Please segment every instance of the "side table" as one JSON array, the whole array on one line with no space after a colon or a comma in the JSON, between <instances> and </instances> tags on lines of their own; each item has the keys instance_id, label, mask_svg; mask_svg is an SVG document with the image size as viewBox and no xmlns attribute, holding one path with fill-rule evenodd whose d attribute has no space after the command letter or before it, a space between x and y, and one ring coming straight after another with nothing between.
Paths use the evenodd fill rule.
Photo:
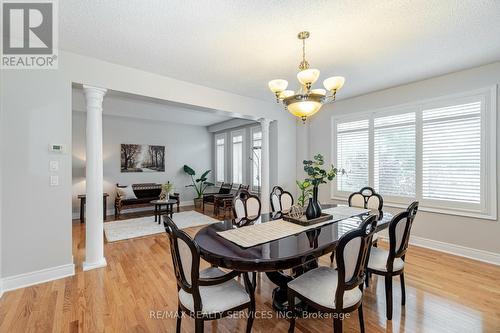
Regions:
<instances>
[{"instance_id":1,"label":"side table","mask_svg":"<svg viewBox=\"0 0 500 333\"><path fill-rule=\"evenodd\" d=\"M80 222L84 224L85 218L85 212L86 198L86 194L82 194L77 196L78 199L80 199ZM106 214L107 216L107 197L109 197L109 193L103 193L103 219L105 220L107 219Z\"/></svg>"}]
</instances>

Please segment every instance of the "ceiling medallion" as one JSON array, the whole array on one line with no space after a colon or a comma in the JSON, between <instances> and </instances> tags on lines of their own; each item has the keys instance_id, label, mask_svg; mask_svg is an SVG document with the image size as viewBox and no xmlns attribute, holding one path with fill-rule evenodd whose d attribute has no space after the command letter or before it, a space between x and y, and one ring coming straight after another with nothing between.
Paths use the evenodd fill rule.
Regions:
<instances>
[{"instance_id":1,"label":"ceiling medallion","mask_svg":"<svg viewBox=\"0 0 500 333\"><path fill-rule=\"evenodd\" d=\"M280 79L271 80L268 84L269 88L275 95L278 103L282 103L289 112L294 115L301 118L303 122L310 116L319 111L323 104L334 102L338 90L341 89L345 82L345 78L340 76L335 76L327 78L323 82L325 89L319 88L315 89L311 89L313 84L318 80L320 73L318 69L308 68L310 67L305 57L305 40L311 35L306 30L298 34L298 39L302 40L302 60L299 65L299 71L297 74L297 78L301 85L298 91L286 90L288 83L286 80Z\"/></svg>"}]
</instances>

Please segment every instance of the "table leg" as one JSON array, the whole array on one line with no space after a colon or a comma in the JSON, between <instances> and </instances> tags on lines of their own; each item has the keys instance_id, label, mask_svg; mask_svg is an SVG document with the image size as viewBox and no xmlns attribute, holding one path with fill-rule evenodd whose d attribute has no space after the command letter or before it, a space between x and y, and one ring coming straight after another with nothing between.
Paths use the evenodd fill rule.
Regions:
<instances>
[{"instance_id":1,"label":"table leg","mask_svg":"<svg viewBox=\"0 0 500 333\"><path fill-rule=\"evenodd\" d=\"M167 205L167 210L171 219L173 216L173 204L169 204L171 205Z\"/></svg>"},{"instance_id":2,"label":"table leg","mask_svg":"<svg viewBox=\"0 0 500 333\"><path fill-rule=\"evenodd\" d=\"M154 216L155 220L153 221L157 222L157 207L158 207L155 203L154 208Z\"/></svg>"},{"instance_id":3,"label":"table leg","mask_svg":"<svg viewBox=\"0 0 500 333\"><path fill-rule=\"evenodd\" d=\"M85 202L83 198L81 198L80 201L80 222L83 223L84 223L84 220Z\"/></svg>"}]
</instances>

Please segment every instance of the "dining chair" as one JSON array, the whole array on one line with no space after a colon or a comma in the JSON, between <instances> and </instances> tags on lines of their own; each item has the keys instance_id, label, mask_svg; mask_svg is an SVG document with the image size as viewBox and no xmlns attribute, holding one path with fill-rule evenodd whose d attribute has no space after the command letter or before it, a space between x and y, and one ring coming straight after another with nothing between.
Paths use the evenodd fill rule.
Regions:
<instances>
[{"instance_id":1,"label":"dining chair","mask_svg":"<svg viewBox=\"0 0 500 333\"><path fill-rule=\"evenodd\" d=\"M234 271L227 273L215 267L211 267L200 271L200 257L198 245L184 232L178 229L170 217L164 215L164 226L169 240L174 271L177 282L178 302L176 333L180 332L183 312L195 319L195 333L203 332L204 326L204 321L218 319L240 310L247 309L248 313L246 332L251 332L255 311L255 304L254 289L247 274L243 274L245 288L233 278L241 274Z\"/></svg>"},{"instance_id":2,"label":"dining chair","mask_svg":"<svg viewBox=\"0 0 500 333\"><path fill-rule=\"evenodd\" d=\"M233 211L235 218L249 218L256 217L260 216L261 212L261 203L259 197L251 194L246 190L239 190L236 194L233 200Z\"/></svg>"},{"instance_id":3,"label":"dining chair","mask_svg":"<svg viewBox=\"0 0 500 333\"><path fill-rule=\"evenodd\" d=\"M279 212L286 211L290 210L291 206L293 205L294 201L293 197L290 192L283 190L283 188L279 186L274 186L271 192L270 197L270 201L272 212Z\"/></svg>"},{"instance_id":4,"label":"dining chair","mask_svg":"<svg viewBox=\"0 0 500 333\"><path fill-rule=\"evenodd\" d=\"M359 227L344 234L339 240L335 253L337 265L337 269L321 266L305 273L288 283L288 311L291 315L290 320L289 333L293 332L295 325L295 297L314 308L322 312L333 313L333 327L335 333L341 333L343 314L353 312L357 308L361 332L364 332L364 323L362 307L363 285L372 239L377 223L377 215L371 215L363 221Z\"/></svg>"},{"instance_id":5,"label":"dining chair","mask_svg":"<svg viewBox=\"0 0 500 333\"><path fill-rule=\"evenodd\" d=\"M250 187L249 185L240 184L237 190L237 191L242 190L246 190L248 191Z\"/></svg>"},{"instance_id":6,"label":"dining chair","mask_svg":"<svg viewBox=\"0 0 500 333\"><path fill-rule=\"evenodd\" d=\"M223 182L220 187L218 191L219 192L205 193L203 196L202 206L202 210L204 213L205 205L207 204L211 205L215 205L215 195L218 194L230 194L233 186L233 183L225 183Z\"/></svg>"},{"instance_id":7,"label":"dining chair","mask_svg":"<svg viewBox=\"0 0 500 333\"><path fill-rule=\"evenodd\" d=\"M351 194L348 198L348 205L351 207L356 207L360 208L369 209L373 211L376 210L381 217L383 206L383 199L381 195L376 193L374 189L370 187L363 187L359 192L355 192ZM373 242L373 246L377 247L378 234L375 233L372 240ZM332 253L330 257L332 264L334 260L334 253Z\"/></svg>"},{"instance_id":8,"label":"dining chair","mask_svg":"<svg viewBox=\"0 0 500 333\"><path fill-rule=\"evenodd\" d=\"M404 270L405 256L407 251L411 228L418 209L418 202L414 201L406 210L394 216L390 223L388 228L389 236L389 251L375 247L371 248L370 256L367 268L366 286L369 287L369 274L373 274L380 275L385 277L386 311L387 320L391 320L393 310L392 287L392 282L393 276L400 276L401 291L402 297L401 303L404 307L406 298L405 291Z\"/></svg>"}]
</instances>

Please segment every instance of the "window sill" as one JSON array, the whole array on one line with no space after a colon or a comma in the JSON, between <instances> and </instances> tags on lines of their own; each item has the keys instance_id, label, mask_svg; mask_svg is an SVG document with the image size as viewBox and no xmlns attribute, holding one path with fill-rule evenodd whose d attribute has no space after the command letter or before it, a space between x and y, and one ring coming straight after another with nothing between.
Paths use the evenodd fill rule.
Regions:
<instances>
[{"instance_id":1,"label":"window sill","mask_svg":"<svg viewBox=\"0 0 500 333\"><path fill-rule=\"evenodd\" d=\"M427 207L419 205L419 210L421 211L446 215L466 217L470 217L485 220L496 221L497 219L496 214L485 214L477 212L472 212L456 210L445 209L441 208ZM384 206L389 206L387 207L406 209L409 205L398 203L384 201ZM335 196L331 196L330 199L340 201L347 201L348 197Z\"/></svg>"}]
</instances>

